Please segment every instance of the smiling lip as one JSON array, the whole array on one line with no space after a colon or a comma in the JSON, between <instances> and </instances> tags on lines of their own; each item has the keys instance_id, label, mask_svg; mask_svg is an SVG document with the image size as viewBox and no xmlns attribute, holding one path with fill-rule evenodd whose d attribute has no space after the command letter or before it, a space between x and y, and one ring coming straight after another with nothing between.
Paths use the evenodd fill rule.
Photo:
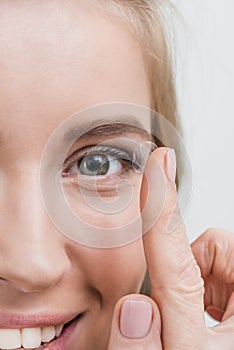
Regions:
<instances>
[{"instance_id":1,"label":"smiling lip","mask_svg":"<svg viewBox=\"0 0 234 350\"><path fill-rule=\"evenodd\" d=\"M75 331L77 324L78 323L79 323L82 318L83 317L79 317L75 319L74 319L65 330L61 333L60 337L54 340L43 349L44 350L67 350L68 348L68 344L74 331ZM22 350L26 350L24 349L22 348Z\"/></svg>"},{"instance_id":2,"label":"smiling lip","mask_svg":"<svg viewBox=\"0 0 234 350\"><path fill-rule=\"evenodd\" d=\"M75 330L77 325L82 318L83 314L76 314L76 317L67 322L67 324L63 330L59 337L52 340L48 343L44 343L39 347L34 350L68 350L68 341L69 343L71 337ZM53 320L65 320L65 318L62 319L61 316L53 315L52 321ZM19 348L16 349L18 350L25 350L24 346ZM30 316L34 318L36 317L34 316ZM48 323L42 323L44 324L42 325L46 324ZM42 315L39 316L42 317ZM2 312L1 315L2 317ZM38 323L33 323L36 324Z\"/></svg>"},{"instance_id":3,"label":"smiling lip","mask_svg":"<svg viewBox=\"0 0 234 350\"><path fill-rule=\"evenodd\" d=\"M80 314L79 312L62 315L56 314L43 313L37 314L12 314L0 312L0 329L11 329L30 328L45 327L53 325L65 324L76 318Z\"/></svg>"}]
</instances>

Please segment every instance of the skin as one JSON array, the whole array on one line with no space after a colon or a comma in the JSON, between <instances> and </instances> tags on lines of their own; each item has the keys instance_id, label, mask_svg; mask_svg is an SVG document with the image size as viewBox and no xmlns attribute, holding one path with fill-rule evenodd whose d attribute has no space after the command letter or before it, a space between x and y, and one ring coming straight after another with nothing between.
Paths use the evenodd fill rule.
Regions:
<instances>
[{"instance_id":1,"label":"skin","mask_svg":"<svg viewBox=\"0 0 234 350\"><path fill-rule=\"evenodd\" d=\"M60 312L64 313L86 311L85 316L70 345L71 349L101 350L134 349L162 349L166 350L203 349L214 349L218 343L220 349L231 349L228 344L233 341L231 317L234 310L229 300L233 279L232 274L223 275L233 260L234 244L232 234L216 231L216 241L211 239L211 233L207 233L194 243L191 250L183 223L169 236L165 234L168 216L176 199L176 189L174 184L167 180L167 174L163 172L167 198L165 210L156 225L140 240L121 248L103 250L86 247L73 242L61 234L50 221L42 204L38 182L38 172L42 151L53 130L70 115L86 107L102 103L123 101L150 107L151 100L150 90L141 50L127 30L117 22L95 14L91 9L76 1L67 2L61 1L45 2L29 1L0 1L0 107L1 142L0 155L1 168L0 177L1 202L0 233L0 306L2 311L16 313ZM141 339L128 339L121 334L119 328L119 313L124 300L132 298L146 300L152 304L154 316L150 331L146 337ZM222 333L217 330L206 330L203 321L203 309L209 305L218 306L223 310L217 316L228 320ZM148 298L138 294L146 269L147 261L152 287L152 297ZM164 170L166 150L162 147L152 154ZM203 279L209 286L204 306L202 280L196 267L198 262ZM146 185L143 180L140 200L145 201ZM149 176L156 171L150 163L147 169ZM224 260L228 249L230 260ZM150 182L148 186L155 189L155 183ZM215 246L218 239L225 243ZM90 215L94 223L96 218ZM224 293L219 293L221 287Z\"/></svg>"},{"instance_id":2,"label":"skin","mask_svg":"<svg viewBox=\"0 0 234 350\"><path fill-rule=\"evenodd\" d=\"M166 183L166 197L165 206L160 218L147 233L143 238L146 257L152 288L151 299L136 294L122 298L115 307L110 342L108 350L117 349L155 349L172 350L199 349L210 350L223 349L228 350L233 348L234 311L233 302L233 281L234 239L232 233L216 228L211 228L207 230L190 246L186 233L186 228L180 216L179 208L175 209L175 204L177 200L176 184L169 179L167 169L167 152L163 147L153 152L149 160L145 173L149 181L148 185L144 178L141 191L142 203L146 200L148 186L156 193L159 189L152 174L155 174L155 159L163 167ZM144 300L151 303L153 312L152 321L148 332L145 337L138 339L127 339L118 330L118 318L121 313L121 307L125 300ZM204 309L217 320L221 321L218 326L206 329L204 321ZM171 218L181 223L168 234L167 228ZM146 214L145 221L152 214L149 210ZM156 198L153 192L151 199Z\"/></svg>"},{"instance_id":3,"label":"skin","mask_svg":"<svg viewBox=\"0 0 234 350\"><path fill-rule=\"evenodd\" d=\"M1 216L0 221L1 233L0 238L1 256L0 267L1 285L0 290L1 310L7 312L37 313L45 311L66 313L87 310L80 331L72 345L79 341L80 349L104 349L107 344L113 308L118 299L124 295L139 291L146 269L143 245L140 239L135 243L120 249L101 250L76 244L62 235L50 221L42 204L38 181L38 172L42 151L52 131L72 114L86 107L101 103L124 101L148 106L150 102L150 92L140 50L131 37L119 24L107 20L88 11L80 5L76 7L76 2L28 2L22 1L16 2L2 1L0 5L0 23L1 28L0 43L1 57L0 104L1 108L0 119L2 142L0 150L1 168ZM104 218L97 217L98 225L104 225ZM86 146L88 142L84 141L76 147ZM94 329L92 323L99 320ZM94 32L99 32L99 37L95 37ZM95 222L95 218L90 214L91 219ZM61 310L61 299L64 303ZM23 50L18 42L22 42ZM129 214L124 220L129 220Z\"/></svg>"}]
</instances>

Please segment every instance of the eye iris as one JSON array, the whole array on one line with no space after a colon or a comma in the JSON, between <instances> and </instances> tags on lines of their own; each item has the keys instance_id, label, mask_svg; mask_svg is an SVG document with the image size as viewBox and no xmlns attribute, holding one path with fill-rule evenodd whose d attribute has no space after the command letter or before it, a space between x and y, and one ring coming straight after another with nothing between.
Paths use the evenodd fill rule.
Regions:
<instances>
[{"instance_id":1,"label":"eye iris","mask_svg":"<svg viewBox=\"0 0 234 350\"><path fill-rule=\"evenodd\" d=\"M104 155L89 155L79 161L78 164L79 170L81 174L86 175L104 175L108 172L109 168L109 163L108 158Z\"/></svg>"}]
</instances>

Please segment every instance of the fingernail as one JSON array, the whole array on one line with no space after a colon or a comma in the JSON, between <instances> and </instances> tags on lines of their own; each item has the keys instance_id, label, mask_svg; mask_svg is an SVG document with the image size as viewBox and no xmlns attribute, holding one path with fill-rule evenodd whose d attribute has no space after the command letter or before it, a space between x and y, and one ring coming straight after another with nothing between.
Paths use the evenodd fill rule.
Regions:
<instances>
[{"instance_id":1,"label":"fingernail","mask_svg":"<svg viewBox=\"0 0 234 350\"><path fill-rule=\"evenodd\" d=\"M166 156L165 169L168 179L170 182L175 183L176 173L176 155L174 149L168 148L167 151Z\"/></svg>"},{"instance_id":2,"label":"fingernail","mask_svg":"<svg viewBox=\"0 0 234 350\"><path fill-rule=\"evenodd\" d=\"M146 336L150 328L152 319L152 308L151 303L146 301L140 300L126 300L123 304L121 309L120 322L120 330L123 335L128 338L142 338Z\"/></svg>"}]
</instances>

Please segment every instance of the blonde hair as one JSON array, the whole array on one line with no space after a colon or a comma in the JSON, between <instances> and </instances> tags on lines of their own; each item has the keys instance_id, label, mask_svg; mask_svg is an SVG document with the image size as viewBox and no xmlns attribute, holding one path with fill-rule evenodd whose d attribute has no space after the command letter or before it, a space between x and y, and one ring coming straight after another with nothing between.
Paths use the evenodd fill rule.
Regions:
<instances>
[{"instance_id":1,"label":"blonde hair","mask_svg":"<svg viewBox=\"0 0 234 350\"><path fill-rule=\"evenodd\" d=\"M127 26L132 32L134 39L138 40L143 52L143 56L145 60L146 70L148 74L151 87L151 108L158 113L167 119L172 125L178 129L177 104L174 69L175 67L174 54L174 47L173 28L168 21L172 15L174 15L175 9L169 1L165 0L97 0L93 2L98 6L98 9L109 15L115 16L121 20L123 24ZM141 288L140 293L150 295L150 283L149 276L147 271ZM163 146L159 139L157 139L158 146Z\"/></svg>"},{"instance_id":2,"label":"blonde hair","mask_svg":"<svg viewBox=\"0 0 234 350\"><path fill-rule=\"evenodd\" d=\"M151 108L169 120L173 126L177 127L177 102L175 86L174 65L174 47L173 28L171 24L170 17L174 14L175 10L171 3L167 0L95 0L94 2L98 7L102 11L118 18L131 30L134 37L139 42L144 54L146 68L151 86L152 97Z\"/></svg>"}]
</instances>

